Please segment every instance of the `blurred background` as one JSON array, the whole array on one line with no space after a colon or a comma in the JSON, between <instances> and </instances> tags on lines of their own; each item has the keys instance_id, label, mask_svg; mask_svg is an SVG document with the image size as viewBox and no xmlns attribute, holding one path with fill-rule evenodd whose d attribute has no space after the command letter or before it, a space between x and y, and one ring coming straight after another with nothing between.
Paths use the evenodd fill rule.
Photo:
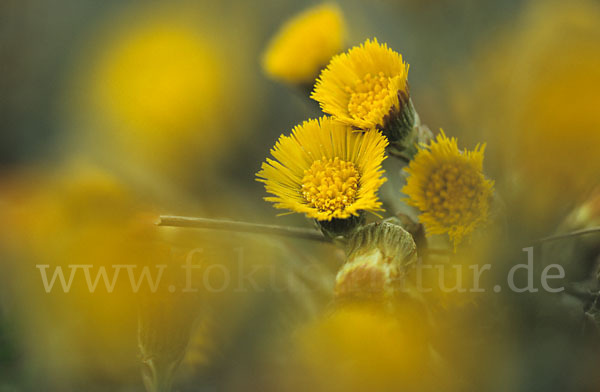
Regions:
<instances>
[{"instance_id":1,"label":"blurred background","mask_svg":"<svg viewBox=\"0 0 600 392\"><path fill-rule=\"evenodd\" d=\"M145 391L139 364L163 356L180 365L173 381L177 391L281 390L363 390L425 390L434 374L451 390L595 390L600 388L597 306L588 291L598 289L595 275L600 243L597 236L554 243L537 269L551 263L564 264L571 293L547 294L489 293L476 300L446 299L432 306L432 333L405 319L400 325L352 310L323 320L329 306L334 277L344 255L329 245L153 226L157 216L162 213L311 227L303 216L277 216L255 175L278 137L303 120L322 115L304 87L271 79L261 68L261 55L284 21L320 2L267 0L177 1L3 0L0 4L0 269L0 391ZM494 277L503 277L513 264L527 261L523 248L548 235L600 224L600 110L600 1L507 0L337 0L345 22L345 48L375 37L400 53L409 64L411 96L424 124L458 138L461 148L487 142L485 169L502 199L503 231L481 250L473 251L478 263L494 263ZM181 264L188 250L202 247L201 267L226 266L233 279L250 274L259 287L203 292L181 301L169 295L146 301L126 287L89 293L84 281L75 281L71 293L45 293L37 266L136 264ZM447 366L441 376L422 363L423 349L431 344ZM344 357L359 355L363 374L327 368ZM137 333L146 325L168 341L162 345ZM189 340L188 351L177 350Z\"/></svg>"}]
</instances>

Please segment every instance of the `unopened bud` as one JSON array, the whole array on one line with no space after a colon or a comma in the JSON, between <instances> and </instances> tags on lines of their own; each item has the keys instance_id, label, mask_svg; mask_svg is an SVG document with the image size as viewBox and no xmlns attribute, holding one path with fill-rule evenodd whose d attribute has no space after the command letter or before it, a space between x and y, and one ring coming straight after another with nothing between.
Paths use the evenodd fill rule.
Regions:
<instances>
[{"instance_id":1,"label":"unopened bud","mask_svg":"<svg viewBox=\"0 0 600 392\"><path fill-rule=\"evenodd\" d=\"M402 287L402 282L408 268L417 261L416 245L411 235L401 227L395 224L387 222L369 224L360 228L349 238L347 246L347 260L336 276L335 293L336 300L359 299L369 299L380 300L393 297Z\"/></svg>"}]
</instances>

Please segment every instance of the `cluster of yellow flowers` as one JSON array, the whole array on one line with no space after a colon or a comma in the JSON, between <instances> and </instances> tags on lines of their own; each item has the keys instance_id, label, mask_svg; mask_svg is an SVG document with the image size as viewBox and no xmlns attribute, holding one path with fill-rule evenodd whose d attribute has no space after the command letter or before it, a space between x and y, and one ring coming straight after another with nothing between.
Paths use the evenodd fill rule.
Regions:
<instances>
[{"instance_id":1,"label":"cluster of yellow flowers","mask_svg":"<svg viewBox=\"0 0 600 392\"><path fill-rule=\"evenodd\" d=\"M308 11L288 24L269 46L265 55L265 71L275 79L304 85L307 76L317 74L325 58L331 58L316 80L311 97L318 102L326 117L306 121L294 128L290 136L282 135L271 151L273 159L267 159L257 177L272 196L265 198L278 208L305 214L323 227L345 220L355 226L362 224L362 212L382 213L382 203L378 197L378 190L386 180L382 164L387 154L405 159L408 178L402 191L407 195L406 203L419 209L418 221L424 225L427 235L448 234L456 249L463 239L488 221L494 183L483 175L484 146L477 146L473 151L459 150L456 139L447 137L443 132L436 138L427 135L412 104L407 77L409 67L400 54L373 38L336 56L340 46L339 37L343 36L339 10L335 7L324 5ZM302 63L290 61L284 67L278 57L291 58L290 53L304 56ZM321 36L335 37L336 46L329 41L317 45ZM334 231L334 235L347 235L347 227L342 231ZM305 50L307 45L312 45L310 50ZM302 74L297 79L290 76ZM306 69L310 62L312 69Z\"/></svg>"},{"instance_id":2,"label":"cluster of yellow flowers","mask_svg":"<svg viewBox=\"0 0 600 392\"><path fill-rule=\"evenodd\" d=\"M286 24L269 45L263 57L263 68L267 75L286 84L311 89L310 98L317 101L324 115L296 126L289 135L281 135L257 175L270 195L264 199L289 213L302 213L314 220L324 235L345 249L345 263L338 269L333 287L334 310L327 316L298 330L295 355L303 373L303 384L314 382L316 388L354 390L394 390L400 385L421 390L439 390L438 380L449 381L426 332L430 326L429 304L446 304L438 289L429 297L413 287L415 268L427 251L428 243L422 236L442 235L452 262L459 259L459 247L489 220L495 184L483 174L484 145L478 145L471 151L460 149L457 140L440 131L436 138L422 123L412 103L408 79L409 66L400 54L374 38L343 52L343 21L338 7L322 5L304 12ZM397 189L380 191L386 181ZM473 254L475 246L462 247ZM399 160L395 162L385 161L388 156ZM450 274L456 281L463 277ZM391 174L400 175L395 181ZM404 214L412 209L412 216Z\"/></svg>"}]
</instances>

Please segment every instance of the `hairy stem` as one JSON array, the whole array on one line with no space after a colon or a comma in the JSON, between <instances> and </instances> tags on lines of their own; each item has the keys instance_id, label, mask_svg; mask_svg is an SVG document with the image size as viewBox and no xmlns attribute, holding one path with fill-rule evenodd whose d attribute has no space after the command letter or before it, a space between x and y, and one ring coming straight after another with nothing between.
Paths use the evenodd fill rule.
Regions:
<instances>
[{"instance_id":1,"label":"hairy stem","mask_svg":"<svg viewBox=\"0 0 600 392\"><path fill-rule=\"evenodd\" d=\"M173 216L161 215L157 224L160 226L185 227L204 229L220 230L244 233L249 233L274 235L312 240L329 243L332 242L321 233L315 230L291 227L287 226L270 225L228 220L193 217Z\"/></svg>"},{"instance_id":2,"label":"hairy stem","mask_svg":"<svg viewBox=\"0 0 600 392\"><path fill-rule=\"evenodd\" d=\"M562 239L570 238L583 235L595 233L600 233L600 227L591 227L593 228L588 228L574 231L567 233L554 235L543 238L537 241L540 243L544 243Z\"/></svg>"}]
</instances>

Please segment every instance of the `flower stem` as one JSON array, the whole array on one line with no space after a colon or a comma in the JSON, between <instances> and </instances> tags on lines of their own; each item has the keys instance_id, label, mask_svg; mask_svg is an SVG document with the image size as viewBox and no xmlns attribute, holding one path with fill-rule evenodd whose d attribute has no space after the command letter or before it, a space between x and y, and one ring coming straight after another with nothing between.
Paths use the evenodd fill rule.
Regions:
<instances>
[{"instance_id":1,"label":"flower stem","mask_svg":"<svg viewBox=\"0 0 600 392\"><path fill-rule=\"evenodd\" d=\"M600 233L600 227L592 227L590 228L578 230L567 233L549 236L538 240L539 243L551 242L552 241L569 238L589 234L596 233Z\"/></svg>"},{"instance_id":2,"label":"flower stem","mask_svg":"<svg viewBox=\"0 0 600 392\"><path fill-rule=\"evenodd\" d=\"M157 224L159 226L186 227L204 229L221 230L235 232L274 235L319 241L322 242L332 242L317 230L274 225L259 224L253 223L228 220L193 217L175 216L161 215Z\"/></svg>"}]
</instances>

